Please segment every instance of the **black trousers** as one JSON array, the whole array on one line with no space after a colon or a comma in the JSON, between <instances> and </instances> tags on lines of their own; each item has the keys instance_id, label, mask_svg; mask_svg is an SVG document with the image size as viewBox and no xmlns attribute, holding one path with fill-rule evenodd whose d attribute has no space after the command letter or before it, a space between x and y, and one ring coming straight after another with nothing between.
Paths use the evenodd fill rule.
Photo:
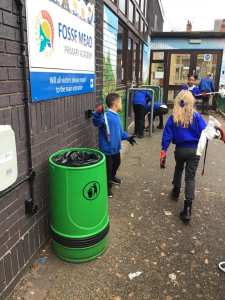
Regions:
<instances>
[{"instance_id":1,"label":"black trousers","mask_svg":"<svg viewBox=\"0 0 225 300\"><path fill-rule=\"evenodd\" d=\"M202 96L202 114L207 113L208 113L209 107L209 102L210 96L206 95L207 96ZM206 90L203 92L208 93L211 91Z\"/></svg>"},{"instance_id":2,"label":"black trousers","mask_svg":"<svg viewBox=\"0 0 225 300\"><path fill-rule=\"evenodd\" d=\"M135 105L133 106L135 118L135 134L138 136L142 136L144 135L145 121L145 116L147 112L145 107L141 105Z\"/></svg>"},{"instance_id":3,"label":"black trousers","mask_svg":"<svg viewBox=\"0 0 225 300\"><path fill-rule=\"evenodd\" d=\"M177 148L175 152L175 156L176 164L173 181L174 189L179 192L181 188L182 180L182 176L184 168L185 168L185 199L190 201L194 200L195 196L195 178L200 159L200 157L196 155L196 149L188 148Z\"/></svg>"},{"instance_id":4,"label":"black trousers","mask_svg":"<svg viewBox=\"0 0 225 300\"><path fill-rule=\"evenodd\" d=\"M154 111L153 116L153 120L154 122L156 118L159 117L159 123L158 127L163 128L164 124L164 120L163 115L165 114L165 110L161 108L158 108L158 109ZM149 113L148 115L149 127L151 123L151 113Z\"/></svg>"},{"instance_id":5,"label":"black trousers","mask_svg":"<svg viewBox=\"0 0 225 300\"><path fill-rule=\"evenodd\" d=\"M154 118L153 119L155 122L156 117L159 117L159 127L163 127L164 126L163 121L163 117L164 113L162 109L160 108L156 110L153 115ZM150 116L151 118L151 115Z\"/></svg>"},{"instance_id":6,"label":"black trousers","mask_svg":"<svg viewBox=\"0 0 225 300\"><path fill-rule=\"evenodd\" d=\"M112 155L106 155L106 160L107 172L107 176L109 190L112 186L112 180L114 179L119 168L121 163L121 156L119 152L118 154Z\"/></svg>"}]
</instances>

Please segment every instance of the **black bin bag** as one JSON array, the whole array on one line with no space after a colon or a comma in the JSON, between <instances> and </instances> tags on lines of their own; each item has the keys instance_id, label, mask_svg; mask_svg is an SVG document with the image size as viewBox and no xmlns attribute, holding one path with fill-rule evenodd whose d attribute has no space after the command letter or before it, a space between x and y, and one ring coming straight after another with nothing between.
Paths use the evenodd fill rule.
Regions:
<instances>
[{"instance_id":1,"label":"black bin bag","mask_svg":"<svg viewBox=\"0 0 225 300\"><path fill-rule=\"evenodd\" d=\"M97 163L104 157L100 154L95 152L88 151L82 150L84 151L77 151L73 150L71 151L65 152L62 154L53 158L53 159L56 164L65 166L70 167L78 167L89 166Z\"/></svg>"}]
</instances>

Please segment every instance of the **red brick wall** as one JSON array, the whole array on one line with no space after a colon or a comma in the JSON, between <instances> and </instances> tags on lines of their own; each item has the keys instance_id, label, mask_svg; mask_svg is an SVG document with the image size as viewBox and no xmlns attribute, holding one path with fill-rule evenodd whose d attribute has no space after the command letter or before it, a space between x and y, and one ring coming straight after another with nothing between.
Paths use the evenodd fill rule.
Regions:
<instances>
[{"instance_id":1,"label":"red brick wall","mask_svg":"<svg viewBox=\"0 0 225 300\"><path fill-rule=\"evenodd\" d=\"M97 92L92 94L63 98L54 101L30 104L30 110L32 134L32 158L36 177L34 183L34 201L39 207L38 213L31 217L25 215L24 201L30 198L28 181L0 200L0 299L4 298L11 290L20 277L24 268L43 243L48 239L48 205L49 201L48 184L48 158L51 153L62 147L69 146L96 146L96 131L93 127L91 121L85 118L85 110L94 108L97 99L101 96L102 86L102 36L103 2L97 0L96 9L96 58ZM28 174L28 158L23 97L23 85L18 18L18 12L14 0L0 0L0 125L11 124L15 131L18 155L19 177Z\"/></svg>"}]
</instances>

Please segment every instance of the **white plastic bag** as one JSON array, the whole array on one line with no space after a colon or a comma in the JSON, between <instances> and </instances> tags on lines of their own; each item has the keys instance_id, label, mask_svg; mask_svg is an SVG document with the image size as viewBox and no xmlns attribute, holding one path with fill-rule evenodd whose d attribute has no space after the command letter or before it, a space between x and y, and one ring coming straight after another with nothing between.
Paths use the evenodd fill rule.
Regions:
<instances>
[{"instance_id":1,"label":"white plastic bag","mask_svg":"<svg viewBox=\"0 0 225 300\"><path fill-rule=\"evenodd\" d=\"M210 141L213 140L215 138L219 138L219 134L220 135L216 129L214 128L217 127L221 127L221 123L215 118L213 116L209 116L209 120L207 126L202 132L198 145L197 152L196 154L199 156L202 156L204 150L208 139Z\"/></svg>"}]
</instances>

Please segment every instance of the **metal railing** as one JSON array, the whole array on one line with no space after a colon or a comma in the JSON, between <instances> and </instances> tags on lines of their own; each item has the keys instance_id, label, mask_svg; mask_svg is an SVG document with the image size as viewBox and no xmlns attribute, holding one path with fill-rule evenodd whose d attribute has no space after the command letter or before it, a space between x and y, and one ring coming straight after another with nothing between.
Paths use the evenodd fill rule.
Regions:
<instances>
[{"instance_id":1,"label":"metal railing","mask_svg":"<svg viewBox=\"0 0 225 300\"><path fill-rule=\"evenodd\" d=\"M217 106L220 112L221 111L223 113L225 113L225 97L223 97L220 95L219 94L217 102Z\"/></svg>"}]
</instances>

